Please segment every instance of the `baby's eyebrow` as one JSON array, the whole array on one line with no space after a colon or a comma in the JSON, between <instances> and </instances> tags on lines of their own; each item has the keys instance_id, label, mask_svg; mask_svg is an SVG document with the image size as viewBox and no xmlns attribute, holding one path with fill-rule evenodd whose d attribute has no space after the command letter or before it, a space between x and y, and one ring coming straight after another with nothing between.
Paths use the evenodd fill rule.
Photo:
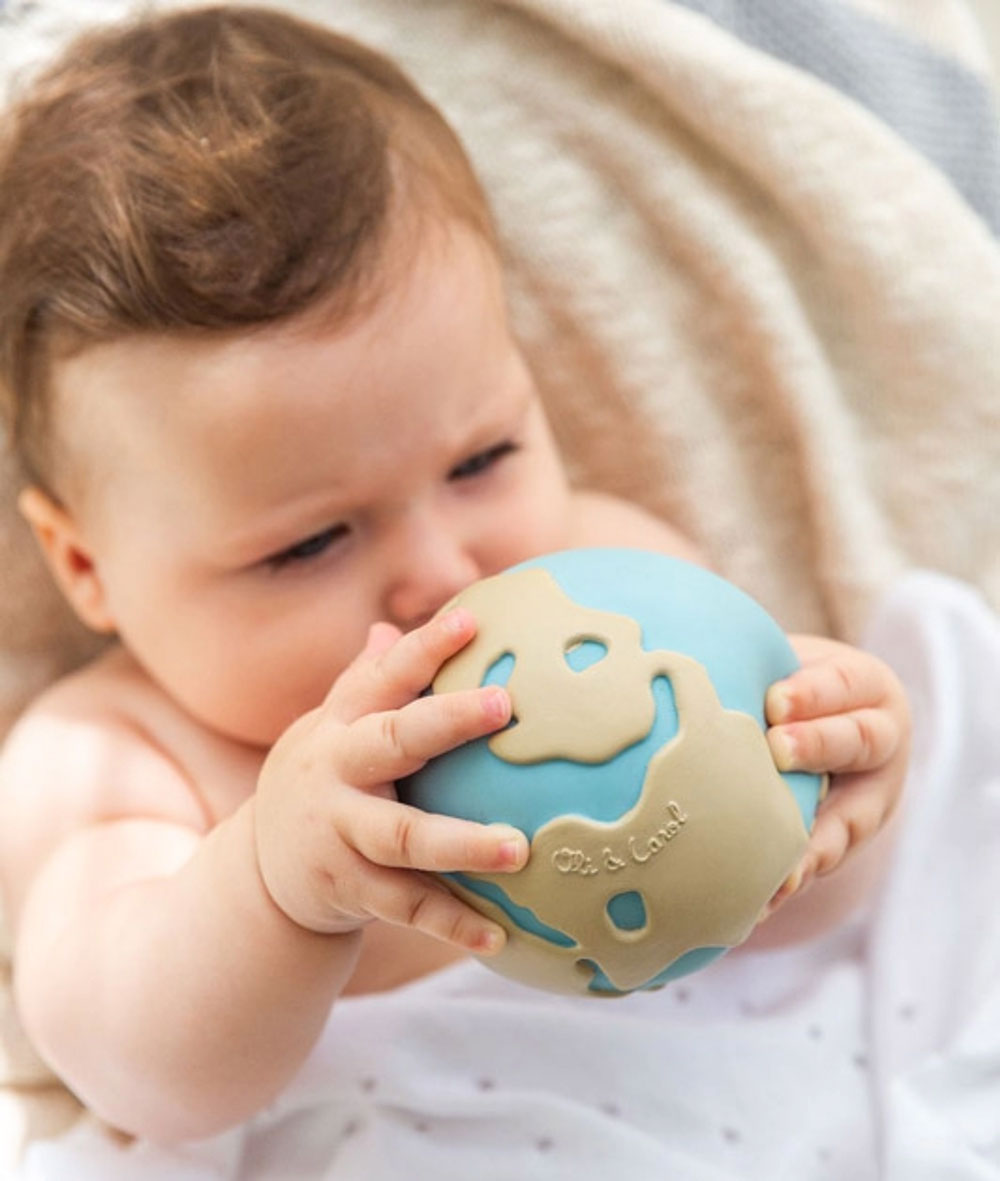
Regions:
<instances>
[{"instance_id":1,"label":"baby's eyebrow","mask_svg":"<svg viewBox=\"0 0 1000 1181\"><path fill-rule=\"evenodd\" d=\"M468 440L484 443L491 441L497 441L500 436L520 426L527 415L536 396L533 386L525 385L506 398L501 406L489 405L488 412L466 421L462 429L463 436Z\"/></svg>"},{"instance_id":2,"label":"baby's eyebrow","mask_svg":"<svg viewBox=\"0 0 1000 1181\"><path fill-rule=\"evenodd\" d=\"M348 514L346 503L328 495L320 499L313 497L305 497L288 505L283 504L275 513L255 515L248 525L234 527L230 532L222 525L210 544L214 561L229 566L251 565L269 558L310 537L337 526Z\"/></svg>"}]
</instances>

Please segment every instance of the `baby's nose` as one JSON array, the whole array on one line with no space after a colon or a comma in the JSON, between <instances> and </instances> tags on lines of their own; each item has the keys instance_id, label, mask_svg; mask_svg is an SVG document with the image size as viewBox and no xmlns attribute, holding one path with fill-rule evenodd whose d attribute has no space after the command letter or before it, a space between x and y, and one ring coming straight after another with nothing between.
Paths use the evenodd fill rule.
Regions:
<instances>
[{"instance_id":1,"label":"baby's nose","mask_svg":"<svg viewBox=\"0 0 1000 1181\"><path fill-rule=\"evenodd\" d=\"M444 531L422 529L416 532L395 556L395 574L391 580L386 598L387 615L390 620L406 630L411 630L425 622L458 592L481 576L478 564L463 541Z\"/></svg>"}]
</instances>

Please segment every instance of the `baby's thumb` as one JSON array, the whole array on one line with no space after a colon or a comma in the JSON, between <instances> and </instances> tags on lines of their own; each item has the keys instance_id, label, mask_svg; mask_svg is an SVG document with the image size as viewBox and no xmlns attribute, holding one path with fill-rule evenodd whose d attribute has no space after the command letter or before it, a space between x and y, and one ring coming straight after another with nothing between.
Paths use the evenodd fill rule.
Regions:
<instances>
[{"instance_id":1,"label":"baby's thumb","mask_svg":"<svg viewBox=\"0 0 1000 1181\"><path fill-rule=\"evenodd\" d=\"M376 657L388 650L396 643L403 633L398 627L385 621L377 621L370 626L364 647L360 655L364 657Z\"/></svg>"}]
</instances>

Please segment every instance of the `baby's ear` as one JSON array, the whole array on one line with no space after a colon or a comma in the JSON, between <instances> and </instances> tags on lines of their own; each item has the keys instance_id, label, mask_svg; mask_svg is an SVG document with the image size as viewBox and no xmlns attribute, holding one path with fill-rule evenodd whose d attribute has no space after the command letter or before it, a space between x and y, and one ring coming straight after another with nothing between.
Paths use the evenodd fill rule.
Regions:
<instances>
[{"instance_id":1,"label":"baby's ear","mask_svg":"<svg viewBox=\"0 0 1000 1181\"><path fill-rule=\"evenodd\" d=\"M18 507L32 529L47 564L59 588L81 621L97 633L115 632L115 624L109 612L103 584L93 554L83 538L75 521L65 509L39 488L33 486L23 490L18 497Z\"/></svg>"}]
</instances>

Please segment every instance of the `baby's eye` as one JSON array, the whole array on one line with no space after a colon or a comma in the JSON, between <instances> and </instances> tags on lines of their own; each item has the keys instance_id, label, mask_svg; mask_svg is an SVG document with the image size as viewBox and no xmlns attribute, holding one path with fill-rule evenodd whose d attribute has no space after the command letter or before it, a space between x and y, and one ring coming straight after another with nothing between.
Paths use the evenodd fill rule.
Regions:
<instances>
[{"instance_id":1,"label":"baby's eye","mask_svg":"<svg viewBox=\"0 0 1000 1181\"><path fill-rule=\"evenodd\" d=\"M290 564L306 562L322 554L348 534L350 526L341 523L318 532L266 559L265 563L271 570L279 570Z\"/></svg>"},{"instance_id":2,"label":"baby's eye","mask_svg":"<svg viewBox=\"0 0 1000 1181\"><path fill-rule=\"evenodd\" d=\"M447 478L452 481L465 479L479 475L486 471L507 456L518 450L518 445L508 439L493 446L475 454L450 470Z\"/></svg>"}]
</instances>

